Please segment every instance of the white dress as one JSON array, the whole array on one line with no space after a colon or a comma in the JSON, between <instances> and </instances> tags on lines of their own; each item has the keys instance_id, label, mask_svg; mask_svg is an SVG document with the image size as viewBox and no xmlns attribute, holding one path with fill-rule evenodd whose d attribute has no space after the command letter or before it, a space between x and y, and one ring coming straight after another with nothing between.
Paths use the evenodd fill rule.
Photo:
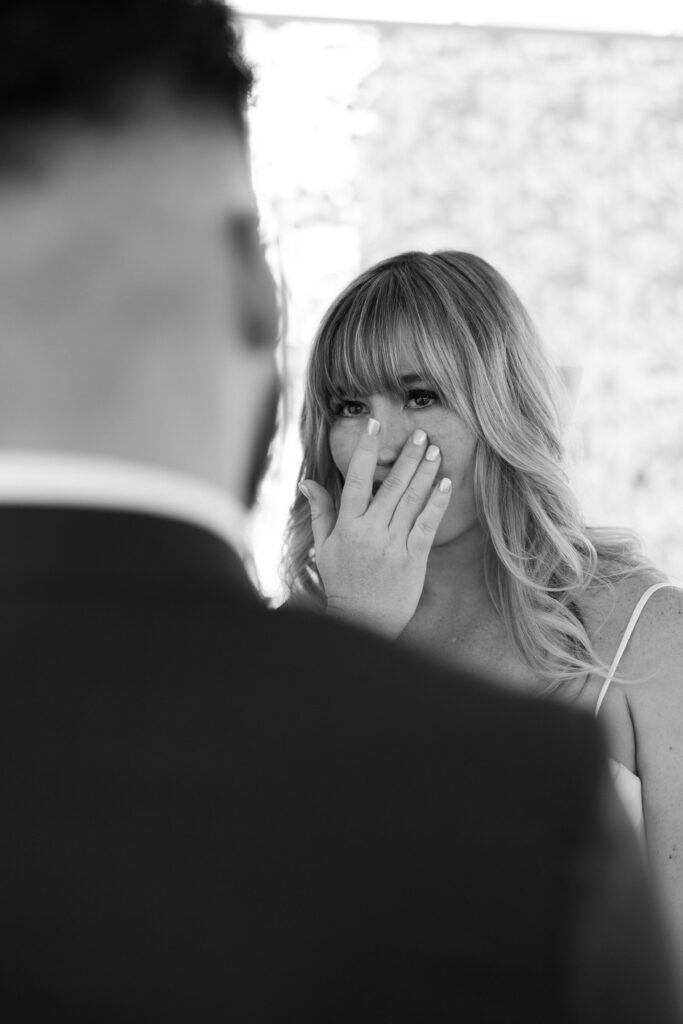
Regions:
<instances>
[{"instance_id":1,"label":"white dress","mask_svg":"<svg viewBox=\"0 0 683 1024\"><path fill-rule=\"evenodd\" d=\"M615 787L642 842L645 838L643 810L642 787L640 778L620 762L610 760ZM597 716L622 657L643 610L652 594L664 587L672 586L672 584L661 582L652 586L643 593L632 614L600 692L595 710L595 716Z\"/></svg>"}]
</instances>

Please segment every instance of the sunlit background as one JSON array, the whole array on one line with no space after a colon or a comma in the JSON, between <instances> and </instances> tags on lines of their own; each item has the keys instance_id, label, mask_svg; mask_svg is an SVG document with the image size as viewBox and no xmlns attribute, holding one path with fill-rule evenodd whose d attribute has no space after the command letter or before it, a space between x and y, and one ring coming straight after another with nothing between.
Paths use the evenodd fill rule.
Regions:
<instances>
[{"instance_id":1,"label":"sunlit background","mask_svg":"<svg viewBox=\"0 0 683 1024\"><path fill-rule=\"evenodd\" d=\"M526 303L557 363L582 369L577 402L568 435L576 483L590 523L632 526L641 534L648 554L677 580L683 582L683 4L651 0L646 3L420 0L300 2L242 1L246 53L257 66L258 82L251 118L254 173L272 257L287 293L287 432L264 486L255 525L255 558L264 590L277 599L281 593L277 570L286 511L293 498L299 454L296 426L305 364L315 327L331 298L363 267L398 250L451 247L480 254L506 275Z\"/></svg>"}]
</instances>

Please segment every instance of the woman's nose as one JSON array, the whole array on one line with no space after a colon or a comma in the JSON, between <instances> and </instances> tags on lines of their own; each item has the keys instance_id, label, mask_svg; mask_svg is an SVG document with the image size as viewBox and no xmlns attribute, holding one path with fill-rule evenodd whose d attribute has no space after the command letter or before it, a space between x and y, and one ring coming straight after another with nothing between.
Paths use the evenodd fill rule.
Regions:
<instances>
[{"instance_id":1,"label":"woman's nose","mask_svg":"<svg viewBox=\"0 0 683 1024\"><path fill-rule=\"evenodd\" d=\"M377 409L376 418L380 420L381 427L380 438L380 446L378 458L379 464L390 465L396 460L412 431L411 425L406 422L399 411L385 407L381 412Z\"/></svg>"}]
</instances>

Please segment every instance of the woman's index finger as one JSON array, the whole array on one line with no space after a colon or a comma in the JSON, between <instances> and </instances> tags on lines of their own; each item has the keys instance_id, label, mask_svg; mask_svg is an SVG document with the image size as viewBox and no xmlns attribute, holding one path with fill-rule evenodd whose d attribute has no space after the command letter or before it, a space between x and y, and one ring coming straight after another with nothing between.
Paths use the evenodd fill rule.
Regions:
<instances>
[{"instance_id":1,"label":"woman's index finger","mask_svg":"<svg viewBox=\"0 0 683 1024\"><path fill-rule=\"evenodd\" d=\"M357 518L365 513L371 500L374 476L379 450L379 438L380 426L379 421L371 418L350 460L341 497L339 515L351 518Z\"/></svg>"}]
</instances>

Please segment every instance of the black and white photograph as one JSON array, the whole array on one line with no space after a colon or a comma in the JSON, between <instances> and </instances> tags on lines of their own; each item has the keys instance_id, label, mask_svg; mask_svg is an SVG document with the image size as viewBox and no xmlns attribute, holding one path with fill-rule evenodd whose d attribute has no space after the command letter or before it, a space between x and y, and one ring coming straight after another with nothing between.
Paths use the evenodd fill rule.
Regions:
<instances>
[{"instance_id":1,"label":"black and white photograph","mask_svg":"<svg viewBox=\"0 0 683 1024\"><path fill-rule=\"evenodd\" d=\"M683 1020L683 5L674 0L0 0L0 1018L8 1024L337 1024L680 1024Z\"/></svg>"}]
</instances>

